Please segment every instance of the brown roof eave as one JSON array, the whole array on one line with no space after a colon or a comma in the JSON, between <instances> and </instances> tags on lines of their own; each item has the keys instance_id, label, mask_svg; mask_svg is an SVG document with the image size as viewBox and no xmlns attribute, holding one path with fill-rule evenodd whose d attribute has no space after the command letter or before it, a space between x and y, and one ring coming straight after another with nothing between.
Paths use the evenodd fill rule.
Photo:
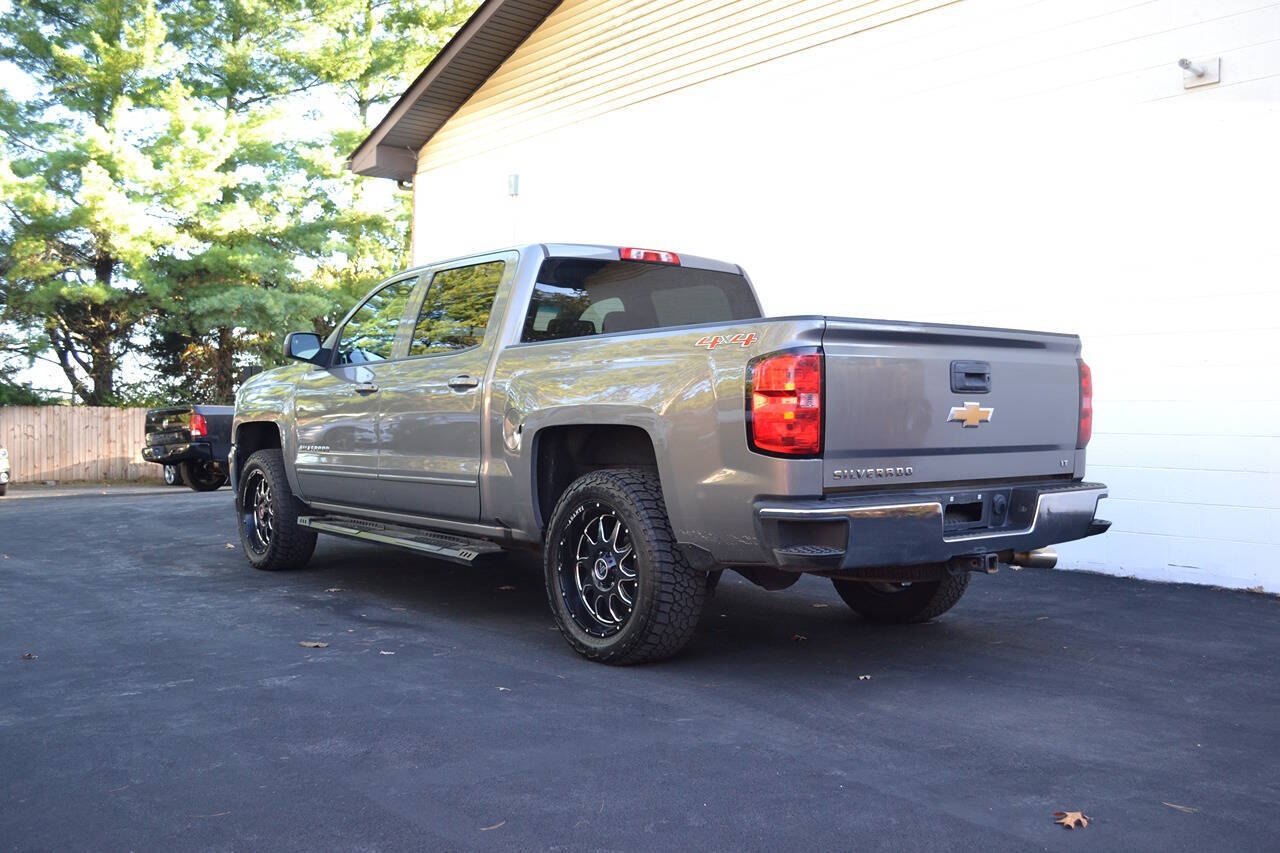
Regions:
<instances>
[{"instance_id":1,"label":"brown roof eave","mask_svg":"<svg viewBox=\"0 0 1280 853\"><path fill-rule=\"evenodd\" d=\"M403 180L409 180L416 170L416 157L419 150L559 4L562 0L485 0L407 89L373 130L348 157L348 167L357 174ZM452 71L447 91L432 89L446 71ZM412 130L401 123L411 117Z\"/></svg>"}]
</instances>

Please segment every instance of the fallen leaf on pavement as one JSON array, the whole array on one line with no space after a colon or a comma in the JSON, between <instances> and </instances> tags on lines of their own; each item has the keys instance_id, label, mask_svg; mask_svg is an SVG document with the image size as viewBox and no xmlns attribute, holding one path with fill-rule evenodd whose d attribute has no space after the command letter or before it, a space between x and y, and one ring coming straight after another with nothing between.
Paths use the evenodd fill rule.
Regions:
<instances>
[{"instance_id":1,"label":"fallen leaf on pavement","mask_svg":"<svg viewBox=\"0 0 1280 853\"><path fill-rule=\"evenodd\" d=\"M504 820L498 823L491 826L483 827L479 831L487 831L499 828L504 825L506 821Z\"/></svg>"},{"instance_id":2,"label":"fallen leaf on pavement","mask_svg":"<svg viewBox=\"0 0 1280 853\"><path fill-rule=\"evenodd\" d=\"M299 641L299 646L306 648L313 648L318 649L327 648L329 644L327 642L313 641Z\"/></svg>"},{"instance_id":3,"label":"fallen leaf on pavement","mask_svg":"<svg viewBox=\"0 0 1280 853\"><path fill-rule=\"evenodd\" d=\"M1054 812L1055 822L1069 830L1076 828L1078 826L1086 829L1091 819L1080 811Z\"/></svg>"},{"instance_id":4,"label":"fallen leaf on pavement","mask_svg":"<svg viewBox=\"0 0 1280 853\"><path fill-rule=\"evenodd\" d=\"M1184 813L1190 814L1198 812L1198 809L1173 803L1161 801L1163 805Z\"/></svg>"},{"instance_id":5,"label":"fallen leaf on pavement","mask_svg":"<svg viewBox=\"0 0 1280 853\"><path fill-rule=\"evenodd\" d=\"M858 680L863 681L867 680L871 680L872 676L869 674L858 675Z\"/></svg>"},{"instance_id":6,"label":"fallen leaf on pavement","mask_svg":"<svg viewBox=\"0 0 1280 853\"><path fill-rule=\"evenodd\" d=\"M380 650L379 654L382 655L393 655L397 654L394 651Z\"/></svg>"},{"instance_id":7,"label":"fallen leaf on pavement","mask_svg":"<svg viewBox=\"0 0 1280 853\"><path fill-rule=\"evenodd\" d=\"M21 655L21 659L28 661L36 659L38 655L28 652Z\"/></svg>"},{"instance_id":8,"label":"fallen leaf on pavement","mask_svg":"<svg viewBox=\"0 0 1280 853\"><path fill-rule=\"evenodd\" d=\"M235 545L229 542L225 544L225 548L228 549L235 549Z\"/></svg>"},{"instance_id":9,"label":"fallen leaf on pavement","mask_svg":"<svg viewBox=\"0 0 1280 853\"><path fill-rule=\"evenodd\" d=\"M497 689L500 692L511 692L511 689L506 687L499 686Z\"/></svg>"},{"instance_id":10,"label":"fallen leaf on pavement","mask_svg":"<svg viewBox=\"0 0 1280 853\"><path fill-rule=\"evenodd\" d=\"M790 639L793 641L807 641L808 637L794 632Z\"/></svg>"}]
</instances>

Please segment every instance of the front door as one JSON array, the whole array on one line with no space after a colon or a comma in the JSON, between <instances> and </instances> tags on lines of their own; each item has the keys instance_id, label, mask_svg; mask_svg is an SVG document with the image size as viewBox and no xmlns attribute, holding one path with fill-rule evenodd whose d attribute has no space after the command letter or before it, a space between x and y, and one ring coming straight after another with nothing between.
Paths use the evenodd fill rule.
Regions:
<instances>
[{"instance_id":1,"label":"front door","mask_svg":"<svg viewBox=\"0 0 1280 853\"><path fill-rule=\"evenodd\" d=\"M514 273L514 259L503 254L435 271L409 335L407 358L389 366L382 384L379 432L379 505L402 513L470 521L480 518L479 482L482 450L484 383L492 340L486 345L486 334L496 337L497 329L489 330L495 294L507 273Z\"/></svg>"},{"instance_id":2,"label":"front door","mask_svg":"<svg viewBox=\"0 0 1280 853\"><path fill-rule=\"evenodd\" d=\"M378 289L348 318L336 340L331 366L307 373L298 383L295 400L296 444L294 462L302 495L308 500L365 506L374 505L378 471L378 418L380 389L398 344L402 346L400 332L417 276L399 280Z\"/></svg>"}]
</instances>

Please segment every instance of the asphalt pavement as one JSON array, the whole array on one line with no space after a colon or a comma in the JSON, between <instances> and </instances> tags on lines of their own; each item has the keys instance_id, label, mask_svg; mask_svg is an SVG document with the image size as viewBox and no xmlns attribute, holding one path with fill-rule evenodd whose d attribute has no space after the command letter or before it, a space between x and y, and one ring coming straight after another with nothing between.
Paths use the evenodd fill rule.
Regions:
<instances>
[{"instance_id":1,"label":"asphalt pavement","mask_svg":"<svg viewBox=\"0 0 1280 853\"><path fill-rule=\"evenodd\" d=\"M1272 596L1033 569L975 578L964 601L935 624L889 628L861 623L820 578L771 594L727 573L687 653L663 664L621 669L587 663L570 650L552 626L536 558L521 554L494 568L469 569L390 549L323 538L308 570L274 574L253 571L238 552L230 492L169 491L0 500L0 846L16 850L914 850L1275 850L1280 783L1280 600ZM1051 818L1058 810L1081 810L1093 819L1086 829L1063 830Z\"/></svg>"}]
</instances>

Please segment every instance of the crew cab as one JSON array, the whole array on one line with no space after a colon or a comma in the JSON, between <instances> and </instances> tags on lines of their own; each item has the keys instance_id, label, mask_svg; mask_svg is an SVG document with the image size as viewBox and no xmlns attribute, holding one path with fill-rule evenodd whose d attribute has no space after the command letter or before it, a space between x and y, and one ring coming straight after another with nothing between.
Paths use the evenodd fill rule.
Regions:
<instances>
[{"instance_id":1,"label":"crew cab","mask_svg":"<svg viewBox=\"0 0 1280 853\"><path fill-rule=\"evenodd\" d=\"M690 641L706 598L725 568L769 589L784 589L806 572L831 578L841 597L865 619L919 623L954 606L975 572L992 573L1000 563L1052 564L1046 546L1104 532L1110 523L1094 517L1106 487L1083 480L1092 422L1091 378L1075 335L819 316L764 318L746 273L734 264L667 251L577 244L535 244L416 267L381 282L325 339L304 331L286 336L284 354L295 362L245 382L237 397L230 458L240 536L248 562L263 570L306 564L320 532L400 546L471 565L516 548L541 549L548 600L561 633L581 655L607 663L632 663L670 656Z\"/></svg>"}]
</instances>

